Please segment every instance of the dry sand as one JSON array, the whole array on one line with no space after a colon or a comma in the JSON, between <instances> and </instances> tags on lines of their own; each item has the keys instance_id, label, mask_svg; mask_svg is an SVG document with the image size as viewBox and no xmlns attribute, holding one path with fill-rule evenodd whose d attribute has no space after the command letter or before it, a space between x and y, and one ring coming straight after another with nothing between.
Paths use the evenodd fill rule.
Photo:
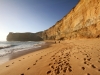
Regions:
<instances>
[{"instance_id":1,"label":"dry sand","mask_svg":"<svg viewBox=\"0 0 100 75\"><path fill-rule=\"evenodd\" d=\"M100 75L100 39L82 39L80 40L71 40L61 41L61 43L53 44L50 47L37 51L21 56L15 59L13 59L1 65L0 66L0 75Z\"/></svg>"}]
</instances>

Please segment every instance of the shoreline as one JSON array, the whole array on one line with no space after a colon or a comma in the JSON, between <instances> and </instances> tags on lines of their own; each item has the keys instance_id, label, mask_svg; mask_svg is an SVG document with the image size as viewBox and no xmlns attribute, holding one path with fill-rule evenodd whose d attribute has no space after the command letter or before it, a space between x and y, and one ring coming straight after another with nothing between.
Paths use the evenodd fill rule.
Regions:
<instances>
[{"instance_id":1,"label":"shoreline","mask_svg":"<svg viewBox=\"0 0 100 75\"><path fill-rule=\"evenodd\" d=\"M30 53L33 52L37 51L50 47L51 44L52 46L53 42L46 42L45 44L41 45L41 47L29 49L24 51L20 51L12 54L10 54L10 60L15 59L19 57Z\"/></svg>"},{"instance_id":2,"label":"shoreline","mask_svg":"<svg viewBox=\"0 0 100 75\"><path fill-rule=\"evenodd\" d=\"M11 54L0 57L0 65L1 65L7 62L8 61L13 60L11 59L15 59L24 55L29 54L29 53L38 51L46 48L50 47L51 44L55 44L52 42L45 42L45 44L41 45L41 47L29 49L28 50L20 51L13 53L9 53Z\"/></svg>"}]
</instances>

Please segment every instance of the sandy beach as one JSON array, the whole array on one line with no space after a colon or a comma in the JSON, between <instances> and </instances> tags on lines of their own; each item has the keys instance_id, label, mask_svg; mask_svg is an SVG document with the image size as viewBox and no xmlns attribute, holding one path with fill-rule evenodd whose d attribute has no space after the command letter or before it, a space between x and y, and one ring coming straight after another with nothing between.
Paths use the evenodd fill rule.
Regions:
<instances>
[{"instance_id":1,"label":"sandy beach","mask_svg":"<svg viewBox=\"0 0 100 75\"><path fill-rule=\"evenodd\" d=\"M100 75L100 39L81 39L79 40L69 40L61 41L60 43L52 44L49 47L43 48L40 50L34 51L13 59L1 65L0 66L0 75Z\"/></svg>"}]
</instances>

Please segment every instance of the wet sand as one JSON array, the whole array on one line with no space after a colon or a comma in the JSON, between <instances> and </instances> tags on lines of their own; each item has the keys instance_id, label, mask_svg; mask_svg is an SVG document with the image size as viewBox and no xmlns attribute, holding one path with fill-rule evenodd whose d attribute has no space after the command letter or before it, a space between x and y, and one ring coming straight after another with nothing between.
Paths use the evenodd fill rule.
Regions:
<instances>
[{"instance_id":1,"label":"wet sand","mask_svg":"<svg viewBox=\"0 0 100 75\"><path fill-rule=\"evenodd\" d=\"M79 40L70 40L62 41L59 43L53 44L46 48L33 52L27 54L16 58L9 61L1 65L0 66L0 75L100 75L100 39L81 39Z\"/></svg>"},{"instance_id":2,"label":"wet sand","mask_svg":"<svg viewBox=\"0 0 100 75\"><path fill-rule=\"evenodd\" d=\"M13 53L13 52L7 55L3 56L0 57L0 65L1 65L6 62L8 61L19 57L32 52L38 51L42 49L44 49L48 47L50 47L50 45L54 43L53 41L49 42L51 41L47 41L46 43L41 45L41 47L31 49L22 51L20 51Z\"/></svg>"}]
</instances>

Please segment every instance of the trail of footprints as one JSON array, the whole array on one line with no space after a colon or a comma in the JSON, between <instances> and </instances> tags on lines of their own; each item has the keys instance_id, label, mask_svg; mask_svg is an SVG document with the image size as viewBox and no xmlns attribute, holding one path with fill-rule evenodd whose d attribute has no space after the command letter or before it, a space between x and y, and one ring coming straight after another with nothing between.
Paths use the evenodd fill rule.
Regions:
<instances>
[{"instance_id":1,"label":"trail of footprints","mask_svg":"<svg viewBox=\"0 0 100 75\"><path fill-rule=\"evenodd\" d=\"M55 51L52 51L44 55L44 56L40 56L40 58L39 59L35 61L35 63L33 63L33 66L35 66L39 60L41 60L43 57L47 56L48 54L50 54L50 53L54 53ZM44 51L41 52L36 54L36 55L39 55L40 53L43 53ZM27 70L30 70L31 69L31 67L28 67ZM23 73L18 75L26 75ZM8 65L6 67L10 67L11 65ZM12 62L12 66L15 62ZM18 60L19 62L23 60ZM28 57L31 57L31 56L28 56ZM22 59L25 59L25 58L22 58ZM33 56L33 55L32 55Z\"/></svg>"},{"instance_id":2,"label":"trail of footprints","mask_svg":"<svg viewBox=\"0 0 100 75\"><path fill-rule=\"evenodd\" d=\"M69 63L71 55L72 48L71 50L71 48L67 48L65 49L59 50L58 52L54 53L54 52L56 51L52 51L48 53L43 56L42 56L37 60L36 60L34 64L33 62L33 66L35 66L39 60L40 60L44 57L51 53L53 53L55 54L53 55L52 55L50 59L52 63L49 63L48 65L50 68L51 69L46 72L47 75L60 75L58 74L66 75L67 72L71 73L73 70L71 64ZM92 59L89 53L88 55L85 50L83 51L79 50L78 52L74 52L74 54L81 53L83 53L81 54L85 56L85 58L83 58L84 62L83 61L84 65L90 66L95 69L97 69L100 73L100 69L96 67L92 62L91 64L91 59ZM83 66L83 67L80 68L83 70L85 70L87 68ZM98 63L100 63L100 54L99 57ZM75 56L74 56L78 61L79 59L79 58ZM30 70L31 68L32 67L28 67L27 70ZM21 75L26 75L24 73L20 73L22 74L18 74ZM7 65L6 67L10 67L11 65ZM12 65L14 64L16 62L12 62ZM87 75L92 75L89 73L87 73ZM39 53L37 54L35 55L37 55L41 54ZM21 58L24 60L26 58ZM19 60L18 60L19 62L23 60ZM78 47L78 49L82 49L80 48ZM27 56L30 57L32 56ZM85 49L84 47L83 49ZM98 51L100 51L99 49Z\"/></svg>"},{"instance_id":3,"label":"trail of footprints","mask_svg":"<svg viewBox=\"0 0 100 75\"><path fill-rule=\"evenodd\" d=\"M73 71L72 67L69 62L70 61L71 53L71 48L70 50L66 52L66 50L67 50L69 49L64 49L62 50L61 50L54 54L51 58L52 63L49 63L48 65L51 69L47 71L47 75L57 75L61 74L62 75L66 75L66 73L68 73L69 71L69 73ZM91 64L91 59L92 59L89 53L87 53L84 49L84 52L81 51L77 52L73 52L77 54L78 53L83 53L81 54L85 56L85 58L83 60L85 61L83 62L84 64L81 68L82 70L86 70L86 66L85 68L84 65L92 67L94 69L99 71L100 73L100 69L96 67L92 62ZM79 58L75 56L74 56L78 61L79 59ZM90 73L86 73L86 75L92 75ZM98 61L100 64L100 57ZM78 49L80 49L79 47ZM59 55L60 54L62 55Z\"/></svg>"},{"instance_id":4,"label":"trail of footprints","mask_svg":"<svg viewBox=\"0 0 100 75\"><path fill-rule=\"evenodd\" d=\"M84 64L91 67L96 70L100 71L100 69L96 67L92 62L91 64L91 59L92 59L90 55L91 54L83 54L87 57L85 58L84 59ZM100 63L100 62L99 61L99 63Z\"/></svg>"},{"instance_id":5,"label":"trail of footprints","mask_svg":"<svg viewBox=\"0 0 100 75\"><path fill-rule=\"evenodd\" d=\"M51 52L50 52L46 54L45 55L40 57L39 59L34 62L36 63L33 63L33 66L35 66L40 59L41 61L41 59L49 54L55 52L53 51ZM31 68L32 67L28 67L27 70L30 70ZM26 75L23 73L21 74L19 75ZM41 54L39 53L35 55ZM41 51L41 53L42 53L42 52Z\"/></svg>"},{"instance_id":6,"label":"trail of footprints","mask_svg":"<svg viewBox=\"0 0 100 75\"><path fill-rule=\"evenodd\" d=\"M100 72L100 69L98 68L93 63L91 63L91 60L92 58L91 58L92 53L89 52L87 53L85 50L83 52L81 50L78 53L82 53L86 57L83 59L84 60L84 63L86 66L89 66L92 67L93 69L98 70ZM85 67L82 67L82 70L84 70L87 69ZM87 75L92 75L90 73L87 73ZM76 56L73 57L78 58ZM98 61L100 63L99 59ZM99 51L98 49L97 51ZM85 49L85 48L84 48ZM76 53L77 54L77 53Z\"/></svg>"},{"instance_id":7,"label":"trail of footprints","mask_svg":"<svg viewBox=\"0 0 100 75\"><path fill-rule=\"evenodd\" d=\"M63 75L67 73L67 71L70 72L72 72L72 67L69 62L70 60L70 55L71 57L70 52L69 50L69 52L65 52L64 48L63 50L61 50L56 53L50 58L52 62L51 64L50 62L48 66L52 69L48 71L47 70L47 75L57 75L61 73L63 73ZM59 54L60 54L60 55L59 56ZM55 59L55 57L56 57L56 58Z\"/></svg>"}]
</instances>

